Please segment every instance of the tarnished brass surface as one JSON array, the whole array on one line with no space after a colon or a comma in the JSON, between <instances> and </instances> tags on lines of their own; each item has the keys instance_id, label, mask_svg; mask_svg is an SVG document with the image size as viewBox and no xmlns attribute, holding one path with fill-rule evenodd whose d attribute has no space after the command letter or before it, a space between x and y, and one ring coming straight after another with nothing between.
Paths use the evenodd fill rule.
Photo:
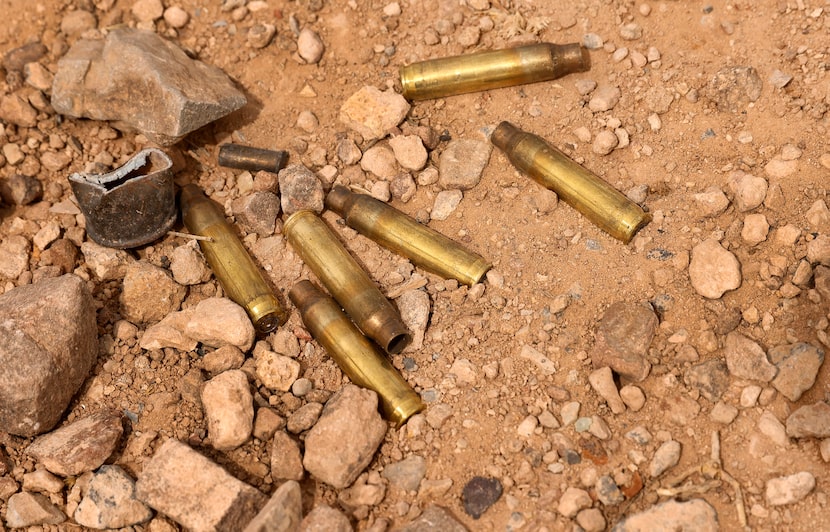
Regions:
<instances>
[{"instance_id":1,"label":"tarnished brass surface","mask_svg":"<svg viewBox=\"0 0 830 532\"><path fill-rule=\"evenodd\" d=\"M389 353L400 353L411 341L411 336L397 311L328 227L314 212L305 210L294 213L284 223L284 233L295 250L361 330Z\"/></svg>"},{"instance_id":2,"label":"tarnished brass surface","mask_svg":"<svg viewBox=\"0 0 830 532\"><path fill-rule=\"evenodd\" d=\"M451 239L420 223L393 207L368 195L354 193L339 185L332 188L326 199L326 206L341 215L349 226L387 248L408 258L420 267L446 278L453 278L464 284L473 285L480 281L483 275L491 268L492 264L479 255L470 251Z\"/></svg>"},{"instance_id":3,"label":"tarnished brass surface","mask_svg":"<svg viewBox=\"0 0 830 532\"><path fill-rule=\"evenodd\" d=\"M588 51L576 43L561 45L542 43L518 47L422 61L401 67L400 74L403 96L411 100L430 99L491 89L556 79L571 73L590 70L590 57Z\"/></svg>"},{"instance_id":4,"label":"tarnished brass surface","mask_svg":"<svg viewBox=\"0 0 830 532\"><path fill-rule=\"evenodd\" d=\"M385 417L399 427L410 417L423 409L424 405L419 396L392 365L382 351L359 331L334 300L317 289L311 282L304 280L296 284L289 293L289 297L298 309L305 325L313 337L329 354L354 384L373 390L378 394L381 409Z\"/></svg>"},{"instance_id":5,"label":"tarnished brass surface","mask_svg":"<svg viewBox=\"0 0 830 532\"><path fill-rule=\"evenodd\" d=\"M525 173L544 186L558 194L560 198L612 236L627 243L632 239L636 232L651 220L651 215L606 182L536 135L522 131L508 122L502 122L494 131L491 137L491 142L502 150L516 168Z\"/></svg>"},{"instance_id":6,"label":"tarnished brass surface","mask_svg":"<svg viewBox=\"0 0 830 532\"><path fill-rule=\"evenodd\" d=\"M172 166L173 162L165 152L155 148L148 148L139 152L123 165L115 170L104 174L74 173L69 178L71 188L85 217L87 233L91 239L103 246L123 249L137 247L148 244L164 236L176 222L177 216Z\"/></svg>"},{"instance_id":7,"label":"tarnished brass surface","mask_svg":"<svg viewBox=\"0 0 830 532\"><path fill-rule=\"evenodd\" d=\"M199 240L202 251L214 274L221 284L227 296L246 310L257 332L261 334L267 334L286 321L287 315L270 286L218 206L212 201L196 185L187 185L181 190L180 199L183 221L188 230L193 234L206 237L211 240Z\"/></svg>"},{"instance_id":8,"label":"tarnished brass surface","mask_svg":"<svg viewBox=\"0 0 830 532\"><path fill-rule=\"evenodd\" d=\"M268 171L274 173L278 173L284 166L289 154L285 151L277 151L236 144L224 144L220 146L218 158L218 163L221 166L246 170L253 172L262 171Z\"/></svg>"}]
</instances>

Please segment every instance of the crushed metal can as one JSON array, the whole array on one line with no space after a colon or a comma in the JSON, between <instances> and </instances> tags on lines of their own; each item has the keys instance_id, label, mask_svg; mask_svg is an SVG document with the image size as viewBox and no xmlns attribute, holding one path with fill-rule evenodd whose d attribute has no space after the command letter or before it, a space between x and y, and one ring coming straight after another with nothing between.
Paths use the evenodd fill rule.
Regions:
<instances>
[{"instance_id":1,"label":"crushed metal can","mask_svg":"<svg viewBox=\"0 0 830 532\"><path fill-rule=\"evenodd\" d=\"M139 152L120 168L106 174L93 174L75 173L69 177L71 187L86 221L86 232L92 240L103 246L122 249L133 248L148 244L160 238L168 232L176 221L178 214L176 206L172 167L172 159L159 149L149 148Z\"/></svg>"}]
</instances>

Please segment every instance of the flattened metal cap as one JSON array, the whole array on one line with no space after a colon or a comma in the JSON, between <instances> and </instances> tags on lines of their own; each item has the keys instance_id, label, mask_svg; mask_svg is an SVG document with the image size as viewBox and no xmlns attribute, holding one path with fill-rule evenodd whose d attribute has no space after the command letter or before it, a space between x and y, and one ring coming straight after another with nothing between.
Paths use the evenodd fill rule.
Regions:
<instances>
[{"instance_id":1,"label":"flattened metal cap","mask_svg":"<svg viewBox=\"0 0 830 532\"><path fill-rule=\"evenodd\" d=\"M103 246L123 249L141 246L154 241L163 236L175 223L177 216L171 159L163 151L153 148L149 148L139 152L123 166L109 173L101 174L72 174L69 179L73 192L86 219L86 231L91 239Z\"/></svg>"}]
</instances>

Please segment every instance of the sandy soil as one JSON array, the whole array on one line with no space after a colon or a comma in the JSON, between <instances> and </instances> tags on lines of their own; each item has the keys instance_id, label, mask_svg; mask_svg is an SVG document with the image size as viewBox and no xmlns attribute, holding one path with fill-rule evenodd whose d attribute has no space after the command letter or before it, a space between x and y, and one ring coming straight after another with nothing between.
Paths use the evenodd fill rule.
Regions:
<instances>
[{"instance_id":1,"label":"sandy soil","mask_svg":"<svg viewBox=\"0 0 830 532\"><path fill-rule=\"evenodd\" d=\"M508 120L549 140L622 191L647 185L646 207L655 217L628 246L614 240L566 205L542 215L528 202L539 186L517 172L496 149L482 177L449 219L429 224L490 258L505 281L502 288L489 286L478 301L434 276L428 276L433 308L423 350L410 354L417 368L404 374L418 391L435 390L454 413L439 431L409 439L406 430L390 431L371 468L377 470L416 451L427 459L427 478L454 480L442 502L472 530L501 530L521 522L526 530L570 528L572 522L556 514L556 501L567 486L580 486L580 475L589 466L606 475L630 469L634 444L623 435L640 424L654 434L667 430L684 448L676 475L708 459L712 432L720 430L724 468L742 484L747 510L757 503L767 510L750 515L750 526L759 530L830 529L826 508L829 476L815 440L793 441L783 449L768 442L760 457L747 451L765 409L783 421L798 406L828 399L830 376L825 364L814 386L796 404L777 394L769 404L741 410L736 420L725 426L709 420L713 405L683 382L691 364L674 356L683 345L695 346L701 362L722 358L722 324L737 311L757 310L758 321L738 320L737 329L767 348L796 340L822 346L816 335L828 311L827 301L810 299L809 286L788 299L763 279L765 267L781 258L790 277L812 234L805 214L817 199L827 199L827 121L830 12L818 1L627 2L591 0L566 3L496 0L485 11L468 7L489 2L400 1L400 16L384 16L384 0L268 1L268 7L234 22L215 0L206 5L188 0L172 2L192 14L186 27L173 31L158 23L158 30L233 77L251 98L247 108L188 137L177 146L189 162L179 181L210 183L235 174L214 164L218 144L232 139L257 146L288 149L293 162L313 163L301 144L325 149L327 162L347 171L336 157L336 140L349 131L337 120L341 103L364 85L399 87L397 69L408 62L525 42L580 42L588 32L602 36L605 46L592 52L592 70L555 81L414 103L408 119L455 138L480 137L482 128ZM648 355L655 368L640 385L648 399L643 410L614 415L587 383L595 329L606 308L617 302L661 302L660 325ZM186 356L139 371L133 363L141 348L104 341L94 380L107 386L107 395L92 399L133 412L156 403L135 429L161 432L198 444L206 433L202 415L192 402L169 400L195 362ZM519 422L548 408L558 417L562 390L582 405L583 415L601 414L611 428L613 439L599 443L607 457L553 473L538 459L551 449L551 429L523 438L516 433ZM133 22L130 2L3 1L0 51L37 39L51 47L44 64L54 70L61 47L60 23L67 11L81 6L97 12L100 26ZM715 185L730 195L726 180L734 169L765 177L780 188L780 200L758 208L772 227L768 240L752 247L740 238L744 214L731 207L714 218L702 218L691 196ZM690 283L687 258L695 244L717 234L742 263L743 285L715 301L699 296ZM734 66L754 66L764 84L758 100L721 111L709 83L720 69ZM253 441L239 449L213 457L262 490L270 493L267 443ZM500 477L506 495L476 522L464 513L459 496L464 484L476 474ZM763 501L766 480L805 470L817 477L816 490L800 503L776 509ZM354 525L364 529L381 517L397 525L407 522L426 501L392 492ZM319 65L301 65L291 57L297 47L290 17L320 33L327 49ZM594 136L616 118L630 136L630 144L601 157L574 132L583 126ZM581 79L620 87L622 98L610 112L593 113L574 85ZM334 391L343 383L339 372L318 348L299 360L316 388ZM135 139L130 133L112 141L96 140L96 122L68 119L54 132L118 152ZM602 508L609 525L660 500L657 480L647 480L641 493L620 505ZM362 239L349 244L379 282L400 260ZM738 530L733 489L726 483L701 495L715 507L723 530ZM118 318L118 281L98 286L100 333L108 339ZM763 168L787 145L798 147L797 171L785 177L769 177ZM260 51L246 46L246 30L256 22L276 24L277 37ZM546 378L518 354L526 343L552 357L558 372ZM699 403L701 412L682 427L668 420L672 404L681 395ZM66 173L81 170L93 157L85 150L65 172L37 174L42 181L59 185L64 198L70 196ZM430 208L438 188L421 186L411 201L394 205L411 214ZM446 377L454 360L464 358L478 371L474 384L464 385ZM336 492L308 480L304 485L307 510L318 500L335 504ZM804 229L794 248L784 248L772 238L776 228L790 223ZM155 263L182 241L171 238L135 253ZM495 23L473 47L457 43L463 30L481 26L486 17ZM441 20L455 22L444 43L427 45L424 38ZM321 123L310 135L295 126L300 111L311 110ZM0 239L26 208L0 209ZM746 382L733 378L723 401L736 406ZM642 27L642 37L626 41L619 31L631 21ZM635 52L647 57L652 46L660 57L640 68L631 61ZM654 127L655 98L668 95L669 105ZM572 295L565 311L551 315L550 306L562 294ZM769 82L776 69L793 77L782 89ZM707 331L715 331L720 345L706 347ZM15 439L7 445L12 455L26 443ZM485 377L487 364L499 366L496 378ZM613 53L623 46L630 52L618 62ZM687 333L680 344L668 339L680 331ZM72 406L75 413L88 398L81 396ZM295 314L287 326L302 327ZM579 440L571 427L562 431Z\"/></svg>"}]
</instances>

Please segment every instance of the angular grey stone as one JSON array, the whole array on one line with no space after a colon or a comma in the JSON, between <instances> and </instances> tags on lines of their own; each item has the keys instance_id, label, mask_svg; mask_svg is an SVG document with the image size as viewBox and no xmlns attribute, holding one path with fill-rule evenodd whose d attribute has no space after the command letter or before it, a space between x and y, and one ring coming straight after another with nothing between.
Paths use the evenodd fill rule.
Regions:
<instances>
[{"instance_id":1,"label":"angular grey stone","mask_svg":"<svg viewBox=\"0 0 830 532\"><path fill-rule=\"evenodd\" d=\"M718 299L726 292L737 288L741 285L742 279L739 260L731 252L727 250L716 240L710 238L692 248L692 255L689 267L689 274L692 287L701 295L710 299Z\"/></svg>"},{"instance_id":2,"label":"angular grey stone","mask_svg":"<svg viewBox=\"0 0 830 532\"><path fill-rule=\"evenodd\" d=\"M595 485L595 489L598 498L601 503L606 506L612 506L620 503L624 501L625 497L614 480L610 475L602 475L597 481Z\"/></svg>"},{"instance_id":3,"label":"angular grey stone","mask_svg":"<svg viewBox=\"0 0 830 532\"><path fill-rule=\"evenodd\" d=\"M733 113L742 111L749 103L758 100L761 94L763 83L755 68L746 66L735 66L720 69L710 82L707 88L707 94L709 98L716 106L719 111Z\"/></svg>"},{"instance_id":4,"label":"angular grey stone","mask_svg":"<svg viewBox=\"0 0 830 532\"><path fill-rule=\"evenodd\" d=\"M716 186L711 186L703 192L694 194L692 198L697 205L700 211L701 217L707 218L711 217L715 217L723 213L729 205L729 200L722 190Z\"/></svg>"},{"instance_id":5,"label":"angular grey stone","mask_svg":"<svg viewBox=\"0 0 830 532\"><path fill-rule=\"evenodd\" d=\"M719 401L730 384L729 374L725 363L721 360L711 360L691 367L687 372L684 379L687 385L696 388L700 391L701 395L714 404Z\"/></svg>"},{"instance_id":6,"label":"angular grey stone","mask_svg":"<svg viewBox=\"0 0 830 532\"><path fill-rule=\"evenodd\" d=\"M127 267L129 264L135 261L125 250L109 248L100 245L91 241L86 241L81 244L81 253L83 254L85 263L98 279L106 281L107 280L120 279L126 275Z\"/></svg>"},{"instance_id":7,"label":"angular grey stone","mask_svg":"<svg viewBox=\"0 0 830 532\"><path fill-rule=\"evenodd\" d=\"M181 311L186 315L187 321L183 329L184 334L206 345L218 348L227 345L233 345L244 351L249 350L255 339L255 331L249 317L243 308L229 299L212 297L201 301L194 307Z\"/></svg>"},{"instance_id":8,"label":"angular grey stone","mask_svg":"<svg viewBox=\"0 0 830 532\"><path fill-rule=\"evenodd\" d=\"M6 203L10 205L28 205L40 199L42 195L43 189L41 182L37 178L17 174L11 176L0 181L0 197Z\"/></svg>"},{"instance_id":9,"label":"angular grey stone","mask_svg":"<svg viewBox=\"0 0 830 532\"><path fill-rule=\"evenodd\" d=\"M474 139L457 139L450 142L440 155L439 164L439 185L444 189L450 189L467 190L474 187L479 183L483 171L489 160L492 148L490 143Z\"/></svg>"},{"instance_id":10,"label":"angular grey stone","mask_svg":"<svg viewBox=\"0 0 830 532\"><path fill-rule=\"evenodd\" d=\"M308 432L305 442L305 452L303 463L305 469L318 479L340 490L350 485L368 465L381 442L388 428L378 412L378 400L375 392L352 385L346 385L328 401L317 424Z\"/></svg>"},{"instance_id":11,"label":"angular grey stone","mask_svg":"<svg viewBox=\"0 0 830 532\"><path fill-rule=\"evenodd\" d=\"M210 380L202 387L201 398L208 426L208 433L211 444L215 449L226 451L232 450L240 446L250 438L253 427L253 397L250 391L246 374L241 370L228 370Z\"/></svg>"},{"instance_id":12,"label":"angular grey stone","mask_svg":"<svg viewBox=\"0 0 830 532\"><path fill-rule=\"evenodd\" d=\"M649 373L651 365L645 357L652 340L658 321L656 314L649 306L642 304L630 304L626 302L617 302L610 306L605 312L598 328L596 341L591 354L592 363L595 368L607 366L619 374L634 381L642 381Z\"/></svg>"},{"instance_id":13,"label":"angular grey stone","mask_svg":"<svg viewBox=\"0 0 830 532\"><path fill-rule=\"evenodd\" d=\"M317 421L322 411L323 405L315 402L309 402L290 414L287 420L287 430L294 434L299 434L304 431L310 429Z\"/></svg>"},{"instance_id":14,"label":"angular grey stone","mask_svg":"<svg viewBox=\"0 0 830 532\"><path fill-rule=\"evenodd\" d=\"M793 402L798 401L804 392L810 389L815 383L818 372L824 360L824 351L814 346L806 343L796 343L796 344L777 346L769 350L769 357L778 368L778 373L772 381L773 387Z\"/></svg>"},{"instance_id":15,"label":"angular grey stone","mask_svg":"<svg viewBox=\"0 0 830 532\"><path fill-rule=\"evenodd\" d=\"M618 87L607 85L600 85L593 94L588 105L589 109L594 113L608 111L614 108L621 98L621 91Z\"/></svg>"},{"instance_id":16,"label":"angular grey stone","mask_svg":"<svg viewBox=\"0 0 830 532\"><path fill-rule=\"evenodd\" d=\"M23 492L12 495L8 500L6 514L6 524L11 528L17 528L32 527L38 525L56 525L66 520L66 516L42 494Z\"/></svg>"},{"instance_id":17,"label":"angular grey stone","mask_svg":"<svg viewBox=\"0 0 830 532\"><path fill-rule=\"evenodd\" d=\"M300 527L301 532L352 532L353 530L348 518L341 512L325 504L318 504L303 520Z\"/></svg>"},{"instance_id":18,"label":"angular grey stone","mask_svg":"<svg viewBox=\"0 0 830 532\"><path fill-rule=\"evenodd\" d=\"M824 266L830 266L830 235L821 234L807 244L807 259L814 264L818 263Z\"/></svg>"},{"instance_id":19,"label":"angular grey stone","mask_svg":"<svg viewBox=\"0 0 830 532\"><path fill-rule=\"evenodd\" d=\"M59 62L52 89L52 105L58 113L98 120L116 121L113 125L137 130L149 138L163 145L173 144L187 134L244 106L247 101L244 95L220 69L189 58L182 49L153 32L119 27L108 32L104 40L78 40Z\"/></svg>"},{"instance_id":20,"label":"angular grey stone","mask_svg":"<svg viewBox=\"0 0 830 532\"><path fill-rule=\"evenodd\" d=\"M643 511L626 518L613 527L612 532L643 532L653 530L662 530L706 532L716 532L720 530L716 511L709 503L702 499L693 499L685 502L680 502L672 500L653 506Z\"/></svg>"},{"instance_id":21,"label":"angular grey stone","mask_svg":"<svg viewBox=\"0 0 830 532\"><path fill-rule=\"evenodd\" d=\"M14 48L5 53L2 60L2 66L9 72L18 72L22 71L26 64L32 63L38 61L48 53L48 48L42 43L38 41L32 42L16 48Z\"/></svg>"},{"instance_id":22,"label":"angular grey stone","mask_svg":"<svg viewBox=\"0 0 830 532\"><path fill-rule=\"evenodd\" d=\"M127 265L120 299L123 316L131 322L137 324L149 324L156 323L172 312L178 310L186 294L186 288L176 283L167 271L145 261L138 261Z\"/></svg>"},{"instance_id":23,"label":"angular grey stone","mask_svg":"<svg viewBox=\"0 0 830 532\"><path fill-rule=\"evenodd\" d=\"M766 499L771 506L778 506L790 504L797 502L805 498L816 486L816 479L811 473L804 471L792 475L775 478L768 480L766 486Z\"/></svg>"},{"instance_id":24,"label":"angular grey stone","mask_svg":"<svg viewBox=\"0 0 830 532\"><path fill-rule=\"evenodd\" d=\"M364 86L345 101L340 110L339 117L341 122L351 129L359 133L366 142L382 138L393 128L399 125L408 113L410 106L406 99L392 89L383 92L374 87Z\"/></svg>"},{"instance_id":25,"label":"angular grey stone","mask_svg":"<svg viewBox=\"0 0 830 532\"><path fill-rule=\"evenodd\" d=\"M442 507L437 505L429 505L419 517L407 525L401 528L398 532L431 532L435 531L448 532L467 532L467 528L452 515L449 511Z\"/></svg>"},{"instance_id":26,"label":"angular grey stone","mask_svg":"<svg viewBox=\"0 0 830 532\"><path fill-rule=\"evenodd\" d=\"M656 478L670 468L676 465L679 461L681 454L681 444L674 440L669 440L661 445L655 453L654 457L649 466L649 473L652 478Z\"/></svg>"},{"instance_id":27,"label":"angular grey stone","mask_svg":"<svg viewBox=\"0 0 830 532\"><path fill-rule=\"evenodd\" d=\"M733 331L726 336L724 347L726 362L730 373L736 377L764 382L768 382L774 378L778 370L769 360L762 347L755 342L740 333Z\"/></svg>"},{"instance_id":28,"label":"angular grey stone","mask_svg":"<svg viewBox=\"0 0 830 532\"><path fill-rule=\"evenodd\" d=\"M357 509L377 506L384 500L386 493L386 486L384 483L374 484L367 483L365 475L358 478L356 482L348 488L341 490L338 495L338 502L341 507L349 513L354 514Z\"/></svg>"},{"instance_id":29,"label":"angular grey stone","mask_svg":"<svg viewBox=\"0 0 830 532\"><path fill-rule=\"evenodd\" d=\"M243 532L293 532L297 530L302 520L302 505L300 485L296 481L290 480L285 482L276 490L263 508L245 528Z\"/></svg>"},{"instance_id":30,"label":"angular grey stone","mask_svg":"<svg viewBox=\"0 0 830 532\"><path fill-rule=\"evenodd\" d=\"M405 459L386 466L381 475L388 480L391 485L408 492L417 491L426 473L426 462L424 458L415 454Z\"/></svg>"},{"instance_id":31,"label":"angular grey stone","mask_svg":"<svg viewBox=\"0 0 830 532\"><path fill-rule=\"evenodd\" d=\"M51 472L65 477L76 476L95 469L102 465L113 453L123 432L120 412L113 410L106 410L91 415L38 438L26 449L27 454L33 456Z\"/></svg>"},{"instance_id":32,"label":"angular grey stone","mask_svg":"<svg viewBox=\"0 0 830 532\"><path fill-rule=\"evenodd\" d=\"M422 290L410 290L401 294L395 301L397 305L402 319L407 328L412 334L412 342L404 350L404 352L417 352L423 345L424 335L429 322L430 308L430 298L426 291Z\"/></svg>"},{"instance_id":33,"label":"angular grey stone","mask_svg":"<svg viewBox=\"0 0 830 532\"><path fill-rule=\"evenodd\" d=\"M299 445L295 439L284 431L279 430L275 432L271 446L270 462L271 464L271 476L274 481L283 480L291 480L300 481L304 476L304 470L302 461L303 457Z\"/></svg>"},{"instance_id":34,"label":"angular grey stone","mask_svg":"<svg viewBox=\"0 0 830 532\"><path fill-rule=\"evenodd\" d=\"M434 220L442 221L447 219L455 210L460 202L463 198L463 192L460 190L455 189L451 190L443 190L436 195L430 217Z\"/></svg>"},{"instance_id":35,"label":"angular grey stone","mask_svg":"<svg viewBox=\"0 0 830 532\"><path fill-rule=\"evenodd\" d=\"M9 123L26 128L31 128L37 126L37 112L30 104L27 100L16 94L11 94L2 97L0 100L0 118Z\"/></svg>"},{"instance_id":36,"label":"angular grey stone","mask_svg":"<svg viewBox=\"0 0 830 532\"><path fill-rule=\"evenodd\" d=\"M148 521L153 517L153 511L135 498L135 482L121 467L114 465L105 465L95 472L89 483L86 493L74 513L74 518L77 523L83 526L95 529L109 529L127 527Z\"/></svg>"},{"instance_id":37,"label":"angular grey stone","mask_svg":"<svg viewBox=\"0 0 830 532\"><path fill-rule=\"evenodd\" d=\"M170 438L159 447L152 458L146 462L136 484L137 498L187 528L195 532L223 531L236 532L243 529L267 502L265 495L227 473L224 469L185 444Z\"/></svg>"},{"instance_id":38,"label":"angular grey stone","mask_svg":"<svg viewBox=\"0 0 830 532\"><path fill-rule=\"evenodd\" d=\"M66 275L11 290L0 296L0 430L22 436L32 436L50 430L60 419L63 412L88 375L97 357L98 350L97 329L94 304L84 281L74 275Z\"/></svg>"},{"instance_id":39,"label":"angular grey stone","mask_svg":"<svg viewBox=\"0 0 830 532\"><path fill-rule=\"evenodd\" d=\"M289 215L301 210L312 210L318 213L322 212L324 205L324 196L323 185L315 174L303 165L294 164L283 169L278 173L282 212Z\"/></svg>"},{"instance_id":40,"label":"angular grey stone","mask_svg":"<svg viewBox=\"0 0 830 532\"><path fill-rule=\"evenodd\" d=\"M245 196L234 201L232 207L237 219L249 233L256 233L262 236L271 236L275 230L277 217L280 211L280 200L275 194L265 191L258 191Z\"/></svg>"},{"instance_id":41,"label":"angular grey stone","mask_svg":"<svg viewBox=\"0 0 830 532\"><path fill-rule=\"evenodd\" d=\"M16 279L25 271L29 268L29 263L32 246L28 239L21 235L9 235L0 242L0 279L4 278L12 280Z\"/></svg>"},{"instance_id":42,"label":"angular grey stone","mask_svg":"<svg viewBox=\"0 0 830 532\"><path fill-rule=\"evenodd\" d=\"M830 405L824 402L818 402L811 405L806 405L799 408L788 417L786 421L786 431L788 436L796 438L808 437L821 438L830 438Z\"/></svg>"}]
</instances>

